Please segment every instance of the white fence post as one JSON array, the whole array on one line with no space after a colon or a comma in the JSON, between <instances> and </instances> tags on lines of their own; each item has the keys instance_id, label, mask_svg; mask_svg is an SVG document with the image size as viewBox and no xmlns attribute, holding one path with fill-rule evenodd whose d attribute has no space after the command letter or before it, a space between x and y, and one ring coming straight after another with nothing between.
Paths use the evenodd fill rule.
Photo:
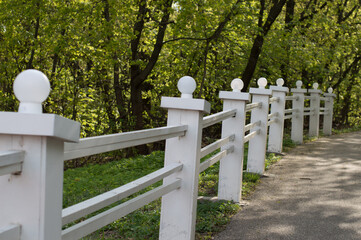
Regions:
<instances>
[{"instance_id":1,"label":"white fence post","mask_svg":"<svg viewBox=\"0 0 361 240\"><path fill-rule=\"evenodd\" d=\"M195 224L197 208L198 186L199 169L203 114L205 112L210 113L210 104L206 101L202 99L193 99L192 94L196 87L194 79L190 77L182 77L178 83L178 88L182 94L181 98L162 97L161 107L168 109L168 126L187 125L188 127L186 134L182 137L173 138L166 140L165 157L165 166L174 163L182 163L184 168L180 171L164 179L164 183L177 179L182 179L182 184L181 188L165 195L162 198L160 229L160 234L159 239L170 240L187 240L194 239L195 235Z\"/></svg>"},{"instance_id":2,"label":"white fence post","mask_svg":"<svg viewBox=\"0 0 361 240\"><path fill-rule=\"evenodd\" d=\"M42 108L41 103L48 97L50 90L50 85L46 76L38 70L26 70L17 76L14 83L14 90L16 97L20 100L19 113L0 112L0 151L19 150L25 152L23 162L22 170L18 175L10 174L0 176L0 227L10 224L21 224L21 240L60 240L61 236L63 164L64 142L69 141L75 142L79 140L80 130L80 124L53 114L42 114Z\"/></svg>"},{"instance_id":3,"label":"white fence post","mask_svg":"<svg viewBox=\"0 0 361 240\"><path fill-rule=\"evenodd\" d=\"M231 143L234 147L234 151L220 160L219 180L218 187L218 199L229 200L236 202L240 202L241 196L243 168L244 148L244 129L246 117L245 112L246 103L251 99L249 93L243 93L239 91L243 88L243 82L239 79L234 79L231 84L233 92L223 91L220 92L219 96L223 101L223 110L237 109L236 116L223 121L222 124L222 138L224 138L234 134L236 139ZM229 147L225 146L222 149Z\"/></svg>"},{"instance_id":4,"label":"white fence post","mask_svg":"<svg viewBox=\"0 0 361 240\"><path fill-rule=\"evenodd\" d=\"M292 109L294 109L298 111L293 113L292 112L291 138L292 141L298 144L302 144L303 143L303 139L304 117L304 101L305 99L304 94L308 91L305 89L301 89L302 85L302 81L298 80L296 83L297 88L292 88L291 91L292 92L294 97L295 97L292 102Z\"/></svg>"},{"instance_id":5,"label":"white fence post","mask_svg":"<svg viewBox=\"0 0 361 240\"><path fill-rule=\"evenodd\" d=\"M312 137L317 137L319 136L319 132L320 106L320 98L321 90L318 90L318 83L314 83L313 85L313 89L309 89L308 92L309 92L311 97L310 102L310 107L312 111L310 114L309 121L309 136Z\"/></svg>"},{"instance_id":6,"label":"white fence post","mask_svg":"<svg viewBox=\"0 0 361 240\"><path fill-rule=\"evenodd\" d=\"M277 114L276 118L276 122L270 125L269 132L268 148L268 152L278 153L282 153L283 141L284 124L285 106L285 97L289 90L287 87L283 87L284 81L283 79L277 79L277 86L271 86L270 88L273 92L273 97L277 97L279 101L274 101L271 105L271 114Z\"/></svg>"},{"instance_id":7,"label":"white fence post","mask_svg":"<svg viewBox=\"0 0 361 240\"><path fill-rule=\"evenodd\" d=\"M330 88L329 87L328 92L323 95L326 97L325 106L325 112L323 126L323 131L324 135L330 135L332 134L332 130L333 112L333 102L336 95L332 93L334 89Z\"/></svg>"},{"instance_id":8,"label":"white fence post","mask_svg":"<svg viewBox=\"0 0 361 240\"><path fill-rule=\"evenodd\" d=\"M247 171L254 173L263 174L265 166L265 160L267 140L267 135L268 125L267 127L269 108L269 98L272 94L272 90L268 89L264 89L267 84L267 80L265 78L261 78L257 81L259 88L251 88L250 92L252 95L252 102L255 103L261 102L261 107L252 110L251 117L251 123L260 122L259 126L253 129L259 131L259 133L249 141L248 157L247 162Z\"/></svg>"}]
</instances>

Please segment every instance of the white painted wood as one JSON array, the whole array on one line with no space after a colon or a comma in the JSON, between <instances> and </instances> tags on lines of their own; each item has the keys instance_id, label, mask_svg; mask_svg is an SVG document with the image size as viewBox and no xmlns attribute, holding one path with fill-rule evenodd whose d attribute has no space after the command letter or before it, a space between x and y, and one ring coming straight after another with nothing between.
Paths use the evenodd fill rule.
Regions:
<instances>
[{"instance_id":1,"label":"white painted wood","mask_svg":"<svg viewBox=\"0 0 361 240\"><path fill-rule=\"evenodd\" d=\"M24 150L26 152L21 175L8 175L0 177L0 188L2 192L0 199L1 204L0 209L0 226L13 221L22 225L22 239L34 239L45 240L52 239L56 240L60 239L61 223L62 193L63 159L63 141L54 138L31 136L8 136L7 140L12 149Z\"/></svg>"},{"instance_id":2,"label":"white painted wood","mask_svg":"<svg viewBox=\"0 0 361 240\"><path fill-rule=\"evenodd\" d=\"M244 137L244 143L250 142L249 141L249 140L256 136L260 132L259 129L254 131L253 131L248 134Z\"/></svg>"},{"instance_id":3,"label":"white painted wood","mask_svg":"<svg viewBox=\"0 0 361 240\"><path fill-rule=\"evenodd\" d=\"M295 113L293 112L298 112L298 109L286 109L285 111L284 109L284 114Z\"/></svg>"},{"instance_id":4,"label":"white painted wood","mask_svg":"<svg viewBox=\"0 0 361 240\"><path fill-rule=\"evenodd\" d=\"M270 104L274 102L277 102L281 99L278 97L272 97L272 99L271 97L269 101L270 103Z\"/></svg>"},{"instance_id":5,"label":"white painted wood","mask_svg":"<svg viewBox=\"0 0 361 240\"><path fill-rule=\"evenodd\" d=\"M20 234L21 226L19 225L12 224L4 227L0 227L0 240L20 240Z\"/></svg>"},{"instance_id":6,"label":"white painted wood","mask_svg":"<svg viewBox=\"0 0 361 240\"><path fill-rule=\"evenodd\" d=\"M194 110L199 111L203 111L209 113L210 111L210 103L202 99L184 98L165 97L161 97L161 106L162 108L173 109Z\"/></svg>"},{"instance_id":7,"label":"white painted wood","mask_svg":"<svg viewBox=\"0 0 361 240\"><path fill-rule=\"evenodd\" d=\"M79 141L79 143L66 143L65 146L64 160L68 160L81 157L112 151L140 145L158 141L170 138L184 135L187 129L187 126L170 126L168 127L163 127L157 128L123 133L106 135L94 137L84 138Z\"/></svg>"},{"instance_id":8,"label":"white painted wood","mask_svg":"<svg viewBox=\"0 0 361 240\"><path fill-rule=\"evenodd\" d=\"M333 113L333 109L334 99L336 96L335 94L329 93L325 93L324 95L326 99L325 102L325 108L328 109L328 110L324 116L323 125L323 134L327 136L332 134L332 127Z\"/></svg>"},{"instance_id":9,"label":"white painted wood","mask_svg":"<svg viewBox=\"0 0 361 240\"><path fill-rule=\"evenodd\" d=\"M8 151L0 152L0 167L1 167L18 163L22 163L24 159L24 155L26 153L23 151L16 151L12 150L14 151Z\"/></svg>"},{"instance_id":10,"label":"white painted wood","mask_svg":"<svg viewBox=\"0 0 361 240\"><path fill-rule=\"evenodd\" d=\"M163 97L161 106L165 106L169 108L167 126L184 125L188 125L187 134L183 137L167 139L165 150L165 166L174 163L182 163L183 167L182 171L175 173L163 180L165 184L180 178L183 182L181 188L163 196L162 199L159 240L160 239L190 240L195 238L195 225L198 191L198 183L200 159L200 155L202 131L203 112L209 112L210 108L208 108L206 103L202 104L203 108L194 109L192 102L193 101L195 106L200 99L192 99L174 98L174 106L170 98L166 98L166 104L163 104ZM185 109L185 106L189 107L189 110ZM180 106L182 109L175 109ZM181 103L184 99L185 103Z\"/></svg>"},{"instance_id":11,"label":"white painted wood","mask_svg":"<svg viewBox=\"0 0 361 240\"><path fill-rule=\"evenodd\" d=\"M268 115L268 120L270 120L270 119L279 117L279 113L278 112L274 112L274 113Z\"/></svg>"},{"instance_id":12,"label":"white painted wood","mask_svg":"<svg viewBox=\"0 0 361 240\"><path fill-rule=\"evenodd\" d=\"M303 134L304 114L304 104L305 96L304 94L308 91L305 89L298 88L294 88L290 90L295 98L294 100L293 98L292 105L292 109L298 109L297 113L293 113L292 115L291 132L291 140L297 144L302 144L303 142Z\"/></svg>"},{"instance_id":13,"label":"white painted wood","mask_svg":"<svg viewBox=\"0 0 361 240\"><path fill-rule=\"evenodd\" d=\"M130 213L159 198L164 195L177 189L181 186L181 179L176 179L173 181L168 183L154 189L132 199L128 201L92 217L77 224L62 231L62 240L70 240L79 239L97 230Z\"/></svg>"},{"instance_id":14,"label":"white painted wood","mask_svg":"<svg viewBox=\"0 0 361 240\"><path fill-rule=\"evenodd\" d=\"M290 115L286 115L284 116L284 120L287 120L292 118L293 116L291 113Z\"/></svg>"},{"instance_id":15,"label":"white painted wood","mask_svg":"<svg viewBox=\"0 0 361 240\"><path fill-rule=\"evenodd\" d=\"M17 174L21 173L22 169L22 165L24 157L24 152L22 151L8 151L0 153L0 176L8 174Z\"/></svg>"},{"instance_id":16,"label":"white painted wood","mask_svg":"<svg viewBox=\"0 0 361 240\"><path fill-rule=\"evenodd\" d=\"M244 131L245 132L249 131L250 130L255 127L260 125L261 121L257 121L259 122L250 123L245 126Z\"/></svg>"},{"instance_id":17,"label":"white painted wood","mask_svg":"<svg viewBox=\"0 0 361 240\"><path fill-rule=\"evenodd\" d=\"M329 100L325 97L320 97L320 101L326 101Z\"/></svg>"},{"instance_id":18,"label":"white painted wood","mask_svg":"<svg viewBox=\"0 0 361 240\"><path fill-rule=\"evenodd\" d=\"M267 122L267 126L272 126L270 125L275 124L280 120L276 119L272 119L274 120L270 120ZM268 152L272 152L274 151L270 151Z\"/></svg>"},{"instance_id":19,"label":"white painted wood","mask_svg":"<svg viewBox=\"0 0 361 240\"><path fill-rule=\"evenodd\" d=\"M61 236L62 185L63 179L63 167L64 139L67 134L59 134L55 130L67 126L71 126L69 130L73 130L75 126L81 127L73 121L61 118L60 123L61 127L57 126L57 117L43 118L34 118L33 114L19 114L18 118L22 118L21 122L25 122L28 116L30 121L37 119L43 124L47 134L53 134L53 137L47 136L36 136L45 131L41 129L40 133L34 133L35 136L25 135L20 137L19 132L13 133L17 135L7 135L0 132L0 152L12 150L25 152L22 171L21 175L8 175L0 176L0 187L1 191L0 198L0 227L12 223L17 223L21 225L21 239L52 240L60 240ZM7 122L8 129L13 129L13 122ZM38 123L33 121L34 129L37 129ZM49 130L49 126L54 126L54 131ZM23 130L27 134L33 130ZM24 126L15 126L22 130ZM73 141L77 141L74 137L69 139ZM15 115L11 114L12 118L16 119ZM33 128L27 124L25 125L31 129ZM17 125L20 121L14 121Z\"/></svg>"},{"instance_id":20,"label":"white painted wood","mask_svg":"<svg viewBox=\"0 0 361 240\"><path fill-rule=\"evenodd\" d=\"M203 120L203 124L202 122L203 128L205 128L211 126L222 121L232 117L235 117L237 109L230 109L230 110L224 111L204 117Z\"/></svg>"},{"instance_id":21,"label":"white painted wood","mask_svg":"<svg viewBox=\"0 0 361 240\"><path fill-rule=\"evenodd\" d=\"M203 172L204 171L208 168L213 165L219 161L228 154L233 152L234 150L234 146L230 146L229 148L222 151L213 156L206 160L201 163L200 164L199 173Z\"/></svg>"},{"instance_id":22,"label":"white painted wood","mask_svg":"<svg viewBox=\"0 0 361 240\"><path fill-rule=\"evenodd\" d=\"M307 100L314 100L315 99L314 96L310 95L312 96L304 96L304 99ZM312 89L311 90L312 92Z\"/></svg>"},{"instance_id":23,"label":"white painted wood","mask_svg":"<svg viewBox=\"0 0 361 240\"><path fill-rule=\"evenodd\" d=\"M286 100L285 99L286 95L289 91L289 89L285 87L279 86L271 86L270 88L273 92L273 98L278 98L278 101L272 102L271 107L271 113L268 119L270 119L267 124L269 127L268 148L267 148L269 152L277 153L281 153L283 148L283 143L284 121L284 116L286 112L285 109Z\"/></svg>"},{"instance_id":24,"label":"white painted wood","mask_svg":"<svg viewBox=\"0 0 361 240\"><path fill-rule=\"evenodd\" d=\"M316 89L309 89L308 91L311 95L310 103L310 107L314 109L313 114L310 115L309 119L309 136L312 137L317 137L319 136L319 132L320 108L320 97L321 91Z\"/></svg>"},{"instance_id":25,"label":"white painted wood","mask_svg":"<svg viewBox=\"0 0 361 240\"><path fill-rule=\"evenodd\" d=\"M306 112L302 115L305 116L309 116L314 113L311 112Z\"/></svg>"},{"instance_id":26,"label":"white painted wood","mask_svg":"<svg viewBox=\"0 0 361 240\"><path fill-rule=\"evenodd\" d=\"M297 100L297 96L286 96L285 99L286 101L293 100Z\"/></svg>"},{"instance_id":27,"label":"white painted wood","mask_svg":"<svg viewBox=\"0 0 361 240\"><path fill-rule=\"evenodd\" d=\"M230 119L224 120L222 123L222 138L231 134L235 134L235 140L229 144L235 148L232 153L228 154L220 160L220 164L218 188L218 198L224 200L239 202L241 198L244 152L244 141L243 139L245 130L246 112L245 114L246 105L250 98L250 93L234 92L232 96L227 96L225 91L220 91L220 97L223 101L223 110L232 109L237 109L237 113L235 117ZM226 145L222 147L223 151L230 147Z\"/></svg>"},{"instance_id":28,"label":"white painted wood","mask_svg":"<svg viewBox=\"0 0 361 240\"><path fill-rule=\"evenodd\" d=\"M248 112L256 108L258 108L262 107L262 103L260 102L256 102L258 103L251 103L246 105L246 107L245 111Z\"/></svg>"},{"instance_id":29,"label":"white painted wood","mask_svg":"<svg viewBox=\"0 0 361 240\"><path fill-rule=\"evenodd\" d=\"M0 112L0 133L3 134L19 135L40 136L45 136L58 138L70 142L78 142L80 133L80 123L73 121L67 119L57 115L53 114L40 114L22 113L4 112Z\"/></svg>"},{"instance_id":30,"label":"white painted wood","mask_svg":"<svg viewBox=\"0 0 361 240\"><path fill-rule=\"evenodd\" d=\"M261 122L259 126L254 129L260 133L255 135L249 140L249 144L247 166L247 171L254 173L263 174L265 165L265 159L267 140L268 126L267 126L269 110L269 98L272 94L272 90L266 89L255 88L251 88L250 92L252 95L252 102L257 103L259 102L262 103L260 108L253 109L251 113L251 123L260 121Z\"/></svg>"},{"instance_id":31,"label":"white painted wood","mask_svg":"<svg viewBox=\"0 0 361 240\"><path fill-rule=\"evenodd\" d=\"M165 177L169 175L182 169L182 164L178 163L175 163L149 174L134 181L114 189L82 202L62 210L62 224L64 225L87 215L105 207L113 203L121 200L151 185L161 180Z\"/></svg>"},{"instance_id":32,"label":"white painted wood","mask_svg":"<svg viewBox=\"0 0 361 240\"><path fill-rule=\"evenodd\" d=\"M201 149L200 158L202 158L207 155L220 148L230 142L233 142L235 138L235 134L234 134L227 137L220 139L213 143L208 145L205 147Z\"/></svg>"},{"instance_id":33,"label":"white painted wood","mask_svg":"<svg viewBox=\"0 0 361 240\"><path fill-rule=\"evenodd\" d=\"M304 108L304 111L314 111L314 108L309 108L311 107L307 108Z\"/></svg>"}]
</instances>

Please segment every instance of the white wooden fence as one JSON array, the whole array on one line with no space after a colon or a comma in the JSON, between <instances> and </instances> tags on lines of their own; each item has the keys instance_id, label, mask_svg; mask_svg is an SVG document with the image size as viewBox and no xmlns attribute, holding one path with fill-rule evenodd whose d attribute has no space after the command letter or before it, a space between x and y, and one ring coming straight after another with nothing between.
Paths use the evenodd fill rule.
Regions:
<instances>
[{"instance_id":1,"label":"white wooden fence","mask_svg":"<svg viewBox=\"0 0 361 240\"><path fill-rule=\"evenodd\" d=\"M195 81L190 77L184 77L179 80L178 87L182 94L180 98L174 97L162 97L161 107L168 109L168 121L166 127L80 139L80 124L53 114L42 114L42 103L49 95L50 87L47 77L37 70L27 70L18 75L14 83L14 92L20 102L19 113L0 112L0 240L52 240L79 239L147 204L162 197L160 228L160 239L194 239L199 173L220 160L218 198L238 202L241 198L244 143L249 142L247 171L263 174L268 136L268 151L282 153L283 124L286 119L292 119L292 140L302 144L303 136L303 116L310 116L309 136L317 136L319 129L319 115L324 114L323 132L327 135L331 134L332 124L333 98L332 89L322 97L316 83L309 92L311 96L305 96L306 90L301 88L302 82L296 82L297 88L290 90L294 95L286 96L289 89L283 86L283 79L277 79L277 85L266 89L267 81L264 77L258 80L259 88L251 88L249 93L240 92L244 83L239 79L233 80L231 86L234 91L221 91L219 95L224 103L222 112L203 117L204 113L210 113L210 104L205 100L192 98L192 94L196 87ZM164 167L148 175L122 186L62 210L63 161L158 141L166 139ZM162 179L163 185L63 230L63 226L131 195ZM222 134L221 139L201 149L202 129L218 123L222 121ZM219 152L201 163L199 159L219 149ZM293 109L285 109L286 100L292 100ZM247 111L251 114L250 123L245 124ZM305 99L310 99L310 108L304 108ZM324 107L320 108L320 101L324 101Z\"/></svg>"}]
</instances>

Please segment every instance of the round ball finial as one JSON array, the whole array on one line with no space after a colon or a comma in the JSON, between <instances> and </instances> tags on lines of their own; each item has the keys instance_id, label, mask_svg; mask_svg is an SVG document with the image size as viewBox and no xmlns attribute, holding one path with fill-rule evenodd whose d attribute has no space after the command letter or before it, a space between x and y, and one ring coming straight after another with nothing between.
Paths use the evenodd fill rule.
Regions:
<instances>
[{"instance_id":1,"label":"round ball finial","mask_svg":"<svg viewBox=\"0 0 361 240\"><path fill-rule=\"evenodd\" d=\"M329 89L328 87L328 92L329 94L333 93L333 88L331 86Z\"/></svg>"},{"instance_id":2,"label":"round ball finial","mask_svg":"<svg viewBox=\"0 0 361 240\"><path fill-rule=\"evenodd\" d=\"M276 82L277 86L282 87L284 84L284 80L281 78L277 79Z\"/></svg>"},{"instance_id":3,"label":"round ball finial","mask_svg":"<svg viewBox=\"0 0 361 240\"><path fill-rule=\"evenodd\" d=\"M16 77L13 86L14 92L16 97L20 102L19 109L18 111L22 113L42 113L42 103L46 100L49 95L50 91L50 84L48 78L42 72L33 69L29 69L22 72Z\"/></svg>"},{"instance_id":4,"label":"round ball finial","mask_svg":"<svg viewBox=\"0 0 361 240\"><path fill-rule=\"evenodd\" d=\"M315 89L315 91L318 87L320 85L316 82L317 83L313 83L313 89Z\"/></svg>"},{"instance_id":5,"label":"round ball finial","mask_svg":"<svg viewBox=\"0 0 361 240\"><path fill-rule=\"evenodd\" d=\"M241 79L237 78L236 77L233 81L232 79L231 86L232 90L233 88L233 92L239 92L243 89L244 85L243 81Z\"/></svg>"},{"instance_id":6,"label":"round ball finial","mask_svg":"<svg viewBox=\"0 0 361 240\"><path fill-rule=\"evenodd\" d=\"M259 88L264 89L266 87L267 83L267 79L265 78L259 78L257 82L257 83L259 87Z\"/></svg>"},{"instance_id":7,"label":"round ball finial","mask_svg":"<svg viewBox=\"0 0 361 240\"><path fill-rule=\"evenodd\" d=\"M177 85L178 89L182 94L181 93L181 98L193 98L192 94L196 88L196 83L194 79L192 77L188 76L183 76L185 77L180 78Z\"/></svg>"},{"instance_id":8,"label":"round ball finial","mask_svg":"<svg viewBox=\"0 0 361 240\"><path fill-rule=\"evenodd\" d=\"M298 80L296 83L296 85L297 89L301 89L301 88L303 84L301 80Z\"/></svg>"}]
</instances>

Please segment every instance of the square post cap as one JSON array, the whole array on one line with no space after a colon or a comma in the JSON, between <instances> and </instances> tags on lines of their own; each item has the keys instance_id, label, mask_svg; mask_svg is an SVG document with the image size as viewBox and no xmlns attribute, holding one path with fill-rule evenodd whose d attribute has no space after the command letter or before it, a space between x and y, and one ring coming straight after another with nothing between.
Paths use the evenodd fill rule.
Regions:
<instances>
[{"instance_id":1,"label":"square post cap","mask_svg":"<svg viewBox=\"0 0 361 240\"><path fill-rule=\"evenodd\" d=\"M267 84L267 79L265 78L259 78L257 82L257 83L259 87L260 88L250 88L250 91L248 91L252 94L259 95L272 95L272 90L268 89L265 89L265 87Z\"/></svg>"},{"instance_id":2,"label":"square post cap","mask_svg":"<svg viewBox=\"0 0 361 240\"><path fill-rule=\"evenodd\" d=\"M210 103L205 100L201 99L193 99L193 93L196 88L196 83L194 79L192 77L188 76L183 76L185 77L180 78L177 85L178 89L181 93L181 97L180 98L170 97L162 97L161 102L161 107L169 109L197 110L200 111L207 113L210 113Z\"/></svg>"},{"instance_id":3,"label":"square post cap","mask_svg":"<svg viewBox=\"0 0 361 240\"><path fill-rule=\"evenodd\" d=\"M333 94L333 90L330 86L330 88L328 88L328 93L326 93L322 94L326 97L331 97L335 98L336 96L337 95Z\"/></svg>"},{"instance_id":4,"label":"square post cap","mask_svg":"<svg viewBox=\"0 0 361 240\"><path fill-rule=\"evenodd\" d=\"M52 137L60 139L66 142L79 142L80 134L80 123L54 114L40 114L22 113L4 112L0 112L0 134L19 135L24 135L41 136Z\"/></svg>"},{"instance_id":5,"label":"square post cap","mask_svg":"<svg viewBox=\"0 0 361 240\"><path fill-rule=\"evenodd\" d=\"M284 81L282 78L280 78L276 80L276 82L277 86L270 86L270 88L272 91L283 92L287 93L289 92L289 88L285 87L283 87Z\"/></svg>"},{"instance_id":6,"label":"square post cap","mask_svg":"<svg viewBox=\"0 0 361 240\"><path fill-rule=\"evenodd\" d=\"M220 91L219 96L220 99L237 100L242 100L247 102L250 101L250 94L248 93L241 92L241 91L243 88L244 84L242 80L238 78L234 79L233 79L231 83L231 88L233 89L232 93L231 91Z\"/></svg>"},{"instance_id":7,"label":"square post cap","mask_svg":"<svg viewBox=\"0 0 361 240\"><path fill-rule=\"evenodd\" d=\"M8 112L0 112L0 134L22 135L45 136L58 138L70 142L78 142L80 137L80 123L70 120L54 114L42 114L42 104L48 97L50 93L50 83L46 75L39 71L34 69L29 69L22 72L15 78L13 86L14 94L20 103L18 113Z\"/></svg>"},{"instance_id":8,"label":"square post cap","mask_svg":"<svg viewBox=\"0 0 361 240\"><path fill-rule=\"evenodd\" d=\"M322 91L318 89L319 84L317 83L313 83L313 89L309 89L308 92L309 93L322 93Z\"/></svg>"}]
</instances>

